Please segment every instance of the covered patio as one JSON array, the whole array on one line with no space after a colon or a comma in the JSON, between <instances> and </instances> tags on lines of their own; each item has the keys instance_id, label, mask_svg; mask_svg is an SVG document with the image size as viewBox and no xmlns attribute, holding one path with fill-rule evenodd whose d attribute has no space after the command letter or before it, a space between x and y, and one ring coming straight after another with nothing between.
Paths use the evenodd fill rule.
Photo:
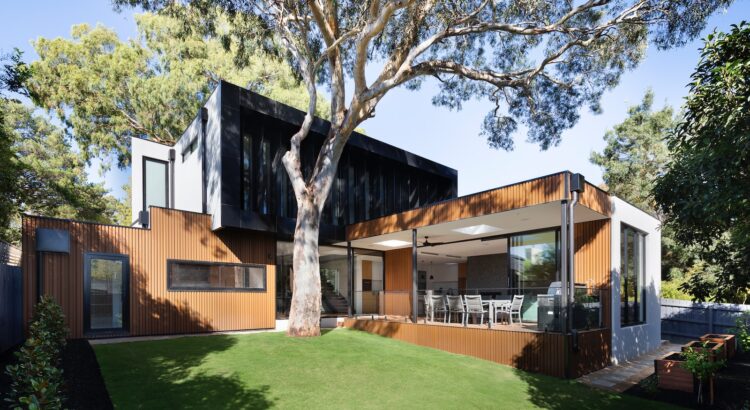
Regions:
<instances>
[{"instance_id":1,"label":"covered patio","mask_svg":"<svg viewBox=\"0 0 750 410\"><path fill-rule=\"evenodd\" d=\"M530 370L560 376L579 375L606 366L608 361L610 292L610 204L608 194L588 183L576 174L563 172L352 225L347 228L347 242L338 245L383 252L382 290L351 289L356 306L346 326L433 347L476 356ZM583 344L586 351L577 363Z\"/></svg>"}]
</instances>

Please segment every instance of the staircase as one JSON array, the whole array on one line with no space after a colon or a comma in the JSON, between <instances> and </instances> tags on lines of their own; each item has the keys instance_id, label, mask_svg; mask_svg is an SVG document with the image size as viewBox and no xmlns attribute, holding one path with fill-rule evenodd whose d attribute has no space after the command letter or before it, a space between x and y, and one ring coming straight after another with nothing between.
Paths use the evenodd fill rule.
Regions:
<instances>
[{"instance_id":1,"label":"staircase","mask_svg":"<svg viewBox=\"0 0 750 410\"><path fill-rule=\"evenodd\" d=\"M322 302L322 309L323 313L332 314L346 314L348 311L348 300L335 291L334 286L323 278L321 278Z\"/></svg>"}]
</instances>

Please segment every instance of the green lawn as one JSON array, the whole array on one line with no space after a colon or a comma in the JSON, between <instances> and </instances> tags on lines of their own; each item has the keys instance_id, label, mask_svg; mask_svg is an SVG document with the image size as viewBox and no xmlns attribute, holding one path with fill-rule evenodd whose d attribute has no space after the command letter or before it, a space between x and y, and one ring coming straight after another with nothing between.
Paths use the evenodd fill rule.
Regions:
<instances>
[{"instance_id":1,"label":"green lawn","mask_svg":"<svg viewBox=\"0 0 750 410\"><path fill-rule=\"evenodd\" d=\"M109 391L116 407L125 409L138 408L308 408L476 408L631 409L661 408L659 403L595 391L577 383L519 371L512 368L473 358L420 347L362 332L340 329L312 339L292 339L281 333L266 333L230 336L187 337L167 340L96 345L95 350Z\"/></svg>"}]
</instances>

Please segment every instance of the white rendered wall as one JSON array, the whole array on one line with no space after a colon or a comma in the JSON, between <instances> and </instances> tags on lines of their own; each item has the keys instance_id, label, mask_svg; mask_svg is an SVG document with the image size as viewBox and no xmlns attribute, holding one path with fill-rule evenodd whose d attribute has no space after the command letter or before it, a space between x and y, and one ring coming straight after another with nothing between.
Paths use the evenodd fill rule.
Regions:
<instances>
[{"instance_id":1,"label":"white rendered wall","mask_svg":"<svg viewBox=\"0 0 750 410\"><path fill-rule=\"evenodd\" d=\"M202 182L201 127L200 114L193 121L175 145L176 156L175 160L174 195L175 200L174 208L187 211L196 212L202 212ZM193 152L188 154L186 150L194 141L196 145Z\"/></svg>"},{"instance_id":2,"label":"white rendered wall","mask_svg":"<svg viewBox=\"0 0 750 410\"><path fill-rule=\"evenodd\" d=\"M659 298L661 281L661 234L659 221L641 210L616 197L612 197L612 203L613 211L611 219L611 231L612 235L611 246L612 300L612 340L611 359L614 364L628 360L658 348L661 342L661 331L660 302ZM646 320L644 324L621 327L620 292L621 248L620 237L621 227L623 223L645 232L645 258Z\"/></svg>"},{"instance_id":3,"label":"white rendered wall","mask_svg":"<svg viewBox=\"0 0 750 410\"><path fill-rule=\"evenodd\" d=\"M207 177L207 213L212 215L212 229L219 229L221 222L221 85L215 89L205 106L208 111L208 119L206 127L206 157L207 165L206 169Z\"/></svg>"},{"instance_id":4,"label":"white rendered wall","mask_svg":"<svg viewBox=\"0 0 750 410\"><path fill-rule=\"evenodd\" d=\"M131 214L132 221L136 221L143 206L143 157L152 158L168 162L169 160L169 150L173 147L138 138L131 138Z\"/></svg>"}]
</instances>

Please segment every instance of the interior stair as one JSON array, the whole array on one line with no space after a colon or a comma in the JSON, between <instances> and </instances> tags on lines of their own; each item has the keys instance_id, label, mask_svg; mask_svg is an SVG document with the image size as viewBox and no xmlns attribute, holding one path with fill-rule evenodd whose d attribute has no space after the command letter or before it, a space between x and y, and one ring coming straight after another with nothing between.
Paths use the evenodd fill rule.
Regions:
<instances>
[{"instance_id":1,"label":"interior stair","mask_svg":"<svg viewBox=\"0 0 750 410\"><path fill-rule=\"evenodd\" d=\"M321 278L322 301L323 313L329 313L346 314L348 311L348 304L347 299L335 291L334 286L327 281Z\"/></svg>"}]
</instances>

